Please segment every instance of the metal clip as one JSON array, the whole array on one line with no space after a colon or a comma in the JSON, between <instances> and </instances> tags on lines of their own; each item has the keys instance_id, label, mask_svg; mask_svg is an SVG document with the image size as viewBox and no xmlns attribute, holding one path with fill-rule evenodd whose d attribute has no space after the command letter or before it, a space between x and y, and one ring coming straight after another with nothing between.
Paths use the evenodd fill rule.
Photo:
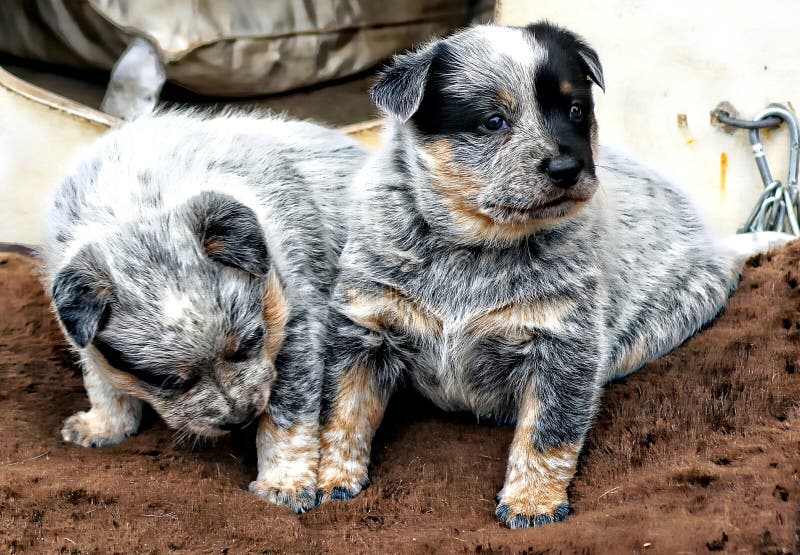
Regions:
<instances>
[{"instance_id":1,"label":"metal clip","mask_svg":"<svg viewBox=\"0 0 800 555\"><path fill-rule=\"evenodd\" d=\"M751 128L749 134L754 157L765 189L744 227L744 232L763 231L783 231L787 229L796 236L800 236L800 226L797 221L800 210L798 190L798 165L800 161L800 125L793 113L781 105L772 105L761 112L754 118L756 122L776 117L786 122L789 126L791 139L788 176L785 184L773 178L766 157L758 128Z\"/></svg>"}]
</instances>

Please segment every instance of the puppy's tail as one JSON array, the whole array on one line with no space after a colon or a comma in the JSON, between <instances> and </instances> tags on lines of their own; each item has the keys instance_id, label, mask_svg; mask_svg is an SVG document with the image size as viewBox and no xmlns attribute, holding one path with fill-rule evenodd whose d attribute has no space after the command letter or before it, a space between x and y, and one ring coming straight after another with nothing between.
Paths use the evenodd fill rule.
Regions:
<instances>
[{"instance_id":1,"label":"puppy's tail","mask_svg":"<svg viewBox=\"0 0 800 555\"><path fill-rule=\"evenodd\" d=\"M790 234L771 231L762 231L734 235L721 239L721 246L731 253L737 265L741 265L749 258L756 255L784 245L797 238Z\"/></svg>"}]
</instances>

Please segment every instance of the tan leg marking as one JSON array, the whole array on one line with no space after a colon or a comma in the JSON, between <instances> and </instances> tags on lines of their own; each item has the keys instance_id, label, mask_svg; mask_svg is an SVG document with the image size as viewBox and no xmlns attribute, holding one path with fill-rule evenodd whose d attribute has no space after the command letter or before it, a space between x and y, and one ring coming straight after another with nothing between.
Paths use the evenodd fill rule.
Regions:
<instances>
[{"instance_id":1,"label":"tan leg marking","mask_svg":"<svg viewBox=\"0 0 800 555\"><path fill-rule=\"evenodd\" d=\"M541 452L535 448L534 441L535 425L539 417L539 404L530 386L520 407L519 417L513 441L511 445L504 487L499 494L498 515L509 527L516 528L540 525L564 518L567 505L567 488L574 475L580 448L579 443Z\"/></svg>"},{"instance_id":2,"label":"tan leg marking","mask_svg":"<svg viewBox=\"0 0 800 555\"><path fill-rule=\"evenodd\" d=\"M285 338L285 328L289 315L289 307L284 292L283 288L273 268L270 272L268 279L269 281L266 293L263 298L263 317L265 322L266 332L266 337L265 350L270 361L274 362Z\"/></svg>"},{"instance_id":3,"label":"tan leg marking","mask_svg":"<svg viewBox=\"0 0 800 555\"><path fill-rule=\"evenodd\" d=\"M371 442L383 416L389 397L381 394L369 370L362 367L352 367L343 376L333 410L322 433L320 465L318 488L319 492L318 498L321 503L332 499L348 499L360 492L368 481L368 467L370 455Z\"/></svg>"},{"instance_id":4,"label":"tan leg marking","mask_svg":"<svg viewBox=\"0 0 800 555\"><path fill-rule=\"evenodd\" d=\"M315 500L319 452L319 425L315 422L302 422L285 429L276 426L268 414L263 414L260 420L256 440L259 472L256 480L250 483L249 491L263 497L273 503L286 506L298 513L304 512L314 507Z\"/></svg>"},{"instance_id":5,"label":"tan leg marking","mask_svg":"<svg viewBox=\"0 0 800 555\"><path fill-rule=\"evenodd\" d=\"M469 327L470 333L485 336L502 336L513 342L523 343L531 340L534 335L534 331L538 329L553 330L563 330L565 320L568 314L575 309L575 302L567 299L553 299L536 303L524 304L512 304L481 314L470 322Z\"/></svg>"},{"instance_id":6,"label":"tan leg marking","mask_svg":"<svg viewBox=\"0 0 800 555\"><path fill-rule=\"evenodd\" d=\"M432 336L439 335L442 330L442 322L418 301L396 289L391 289L375 294L368 294L352 289L347 291L347 315L354 322L373 331L383 331L389 328L393 327L418 336Z\"/></svg>"}]
</instances>

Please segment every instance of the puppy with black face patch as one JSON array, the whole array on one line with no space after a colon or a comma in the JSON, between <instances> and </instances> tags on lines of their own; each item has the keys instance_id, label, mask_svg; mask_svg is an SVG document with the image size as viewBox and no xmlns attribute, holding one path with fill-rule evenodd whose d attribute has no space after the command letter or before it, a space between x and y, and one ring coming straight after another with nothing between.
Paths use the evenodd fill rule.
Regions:
<instances>
[{"instance_id":1,"label":"puppy with black face patch","mask_svg":"<svg viewBox=\"0 0 800 555\"><path fill-rule=\"evenodd\" d=\"M371 158L357 179L359 198L340 265L329 322L318 501L350 499L367 485L370 444L392 391L406 380L444 409L470 410L480 417L516 424L504 485L498 496L496 516L510 528L526 528L564 519L569 511L567 492L584 439L595 414L603 384L675 348L717 314L737 283L735 259L717 245L680 189L620 153L598 147L591 86L605 86L597 53L573 33L544 22L524 28L485 26L471 28L397 58L373 87L373 99L391 118L385 147Z\"/></svg>"},{"instance_id":2,"label":"puppy with black face patch","mask_svg":"<svg viewBox=\"0 0 800 555\"><path fill-rule=\"evenodd\" d=\"M43 252L45 281L52 296L54 309L67 337L79 353L91 409L68 417L61 432L64 440L84 446L98 447L118 443L138 430L143 401L151 404L169 426L183 433L214 437L260 418L257 442L259 473L249 490L300 512L314 505L319 445L318 416L321 390L327 298L344 238L345 187L364 160L364 151L346 135L303 122L243 116L209 118L175 113L139 120L103 138L83 157L58 190L51 207Z\"/></svg>"}]
</instances>

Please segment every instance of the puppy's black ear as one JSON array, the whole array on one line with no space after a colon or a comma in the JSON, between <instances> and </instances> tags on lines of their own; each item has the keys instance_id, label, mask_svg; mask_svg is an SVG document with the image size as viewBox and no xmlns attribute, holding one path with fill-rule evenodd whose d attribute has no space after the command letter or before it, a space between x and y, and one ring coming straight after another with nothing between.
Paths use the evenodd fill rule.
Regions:
<instances>
[{"instance_id":1,"label":"puppy's black ear","mask_svg":"<svg viewBox=\"0 0 800 555\"><path fill-rule=\"evenodd\" d=\"M66 332L72 341L81 348L86 347L107 321L113 289L110 278L102 268L99 257L90 244L80 250L67 265L58 274L53 282L52 295L57 314Z\"/></svg>"},{"instance_id":2,"label":"puppy's black ear","mask_svg":"<svg viewBox=\"0 0 800 555\"><path fill-rule=\"evenodd\" d=\"M270 270L270 261L264 233L256 215L252 210L229 195L213 192L203 192L191 198L188 203L195 232L209 258L222 264L240 269L256 276L265 276Z\"/></svg>"},{"instance_id":3,"label":"puppy's black ear","mask_svg":"<svg viewBox=\"0 0 800 555\"><path fill-rule=\"evenodd\" d=\"M428 45L417 51L397 56L393 60L387 69L380 75L370 91L374 103L381 109L403 122L411 118L418 109L422 101L429 72L432 63L440 47L440 43L436 42Z\"/></svg>"},{"instance_id":4,"label":"puppy's black ear","mask_svg":"<svg viewBox=\"0 0 800 555\"><path fill-rule=\"evenodd\" d=\"M597 52L580 38L576 37L575 46L577 54L582 61L588 76L591 80L605 92L605 87L603 70Z\"/></svg>"},{"instance_id":5,"label":"puppy's black ear","mask_svg":"<svg viewBox=\"0 0 800 555\"><path fill-rule=\"evenodd\" d=\"M602 66L597 52L578 35L566 29L546 21L542 21L527 26L527 30L533 33L537 40L544 43L549 41L571 53L582 67L588 78L605 91L605 86Z\"/></svg>"}]
</instances>

